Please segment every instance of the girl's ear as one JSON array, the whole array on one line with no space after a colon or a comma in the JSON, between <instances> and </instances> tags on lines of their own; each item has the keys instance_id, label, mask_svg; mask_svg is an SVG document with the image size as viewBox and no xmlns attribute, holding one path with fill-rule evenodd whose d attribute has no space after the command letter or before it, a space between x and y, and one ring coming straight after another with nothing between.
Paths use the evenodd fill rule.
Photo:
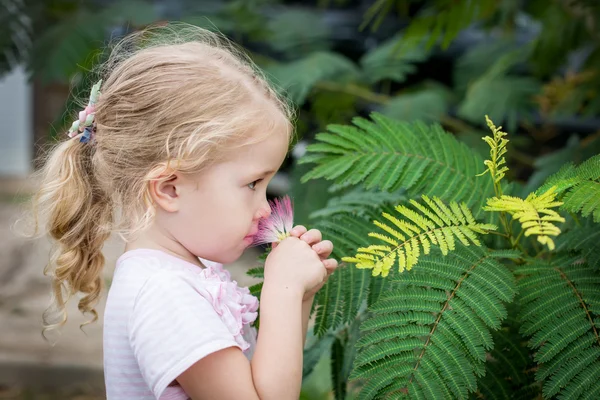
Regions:
<instances>
[{"instance_id":1,"label":"girl's ear","mask_svg":"<svg viewBox=\"0 0 600 400\"><path fill-rule=\"evenodd\" d=\"M176 172L172 172L161 176L149 182L149 193L154 203L160 208L167 212L179 212L181 187L181 176Z\"/></svg>"}]
</instances>

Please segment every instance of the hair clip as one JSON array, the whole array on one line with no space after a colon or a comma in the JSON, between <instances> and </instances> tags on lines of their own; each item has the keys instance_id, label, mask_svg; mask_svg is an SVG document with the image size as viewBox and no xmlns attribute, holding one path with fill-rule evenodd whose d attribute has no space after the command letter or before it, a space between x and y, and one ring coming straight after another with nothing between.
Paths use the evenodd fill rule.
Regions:
<instances>
[{"instance_id":1,"label":"hair clip","mask_svg":"<svg viewBox=\"0 0 600 400\"><path fill-rule=\"evenodd\" d=\"M93 141L96 128L94 123L95 111L95 105L100 94L100 87L103 80L99 80L92 88L88 104L86 108L79 112L79 119L73 122L67 134L71 138L83 133L79 142L86 143Z\"/></svg>"}]
</instances>

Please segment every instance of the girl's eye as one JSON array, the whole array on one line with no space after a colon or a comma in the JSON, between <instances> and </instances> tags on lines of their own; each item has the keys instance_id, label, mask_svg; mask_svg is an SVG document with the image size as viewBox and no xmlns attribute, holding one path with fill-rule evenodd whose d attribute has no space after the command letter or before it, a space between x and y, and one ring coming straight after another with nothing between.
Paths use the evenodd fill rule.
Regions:
<instances>
[{"instance_id":1,"label":"girl's eye","mask_svg":"<svg viewBox=\"0 0 600 400\"><path fill-rule=\"evenodd\" d=\"M248 186L251 190L255 190L256 184L260 182L261 181L263 180L261 179L259 179L249 184L248 185Z\"/></svg>"}]
</instances>

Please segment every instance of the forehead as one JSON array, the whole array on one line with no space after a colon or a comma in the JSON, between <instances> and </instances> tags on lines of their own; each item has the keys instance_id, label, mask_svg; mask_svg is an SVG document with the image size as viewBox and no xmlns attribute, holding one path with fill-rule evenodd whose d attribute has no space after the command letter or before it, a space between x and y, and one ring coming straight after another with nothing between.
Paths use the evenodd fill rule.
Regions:
<instances>
[{"instance_id":1,"label":"forehead","mask_svg":"<svg viewBox=\"0 0 600 400\"><path fill-rule=\"evenodd\" d=\"M289 144L289 140L286 134L280 132L269 135L265 138L259 139L236 149L228 158L232 163L236 164L244 170L244 172L252 173L269 170L277 171L283 162L287 153Z\"/></svg>"}]
</instances>

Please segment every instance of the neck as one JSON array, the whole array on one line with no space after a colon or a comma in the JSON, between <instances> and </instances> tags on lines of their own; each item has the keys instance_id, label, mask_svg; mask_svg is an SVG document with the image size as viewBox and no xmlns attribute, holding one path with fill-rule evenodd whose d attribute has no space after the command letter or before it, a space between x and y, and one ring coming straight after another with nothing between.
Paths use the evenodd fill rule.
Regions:
<instances>
[{"instance_id":1,"label":"neck","mask_svg":"<svg viewBox=\"0 0 600 400\"><path fill-rule=\"evenodd\" d=\"M177 257L202 267L203 266L198 258L186 249L182 244L178 242L166 232L165 232L156 225L152 225L144 231L140 233L132 240L126 243L125 251L129 251L137 249L148 249L159 250Z\"/></svg>"}]
</instances>

